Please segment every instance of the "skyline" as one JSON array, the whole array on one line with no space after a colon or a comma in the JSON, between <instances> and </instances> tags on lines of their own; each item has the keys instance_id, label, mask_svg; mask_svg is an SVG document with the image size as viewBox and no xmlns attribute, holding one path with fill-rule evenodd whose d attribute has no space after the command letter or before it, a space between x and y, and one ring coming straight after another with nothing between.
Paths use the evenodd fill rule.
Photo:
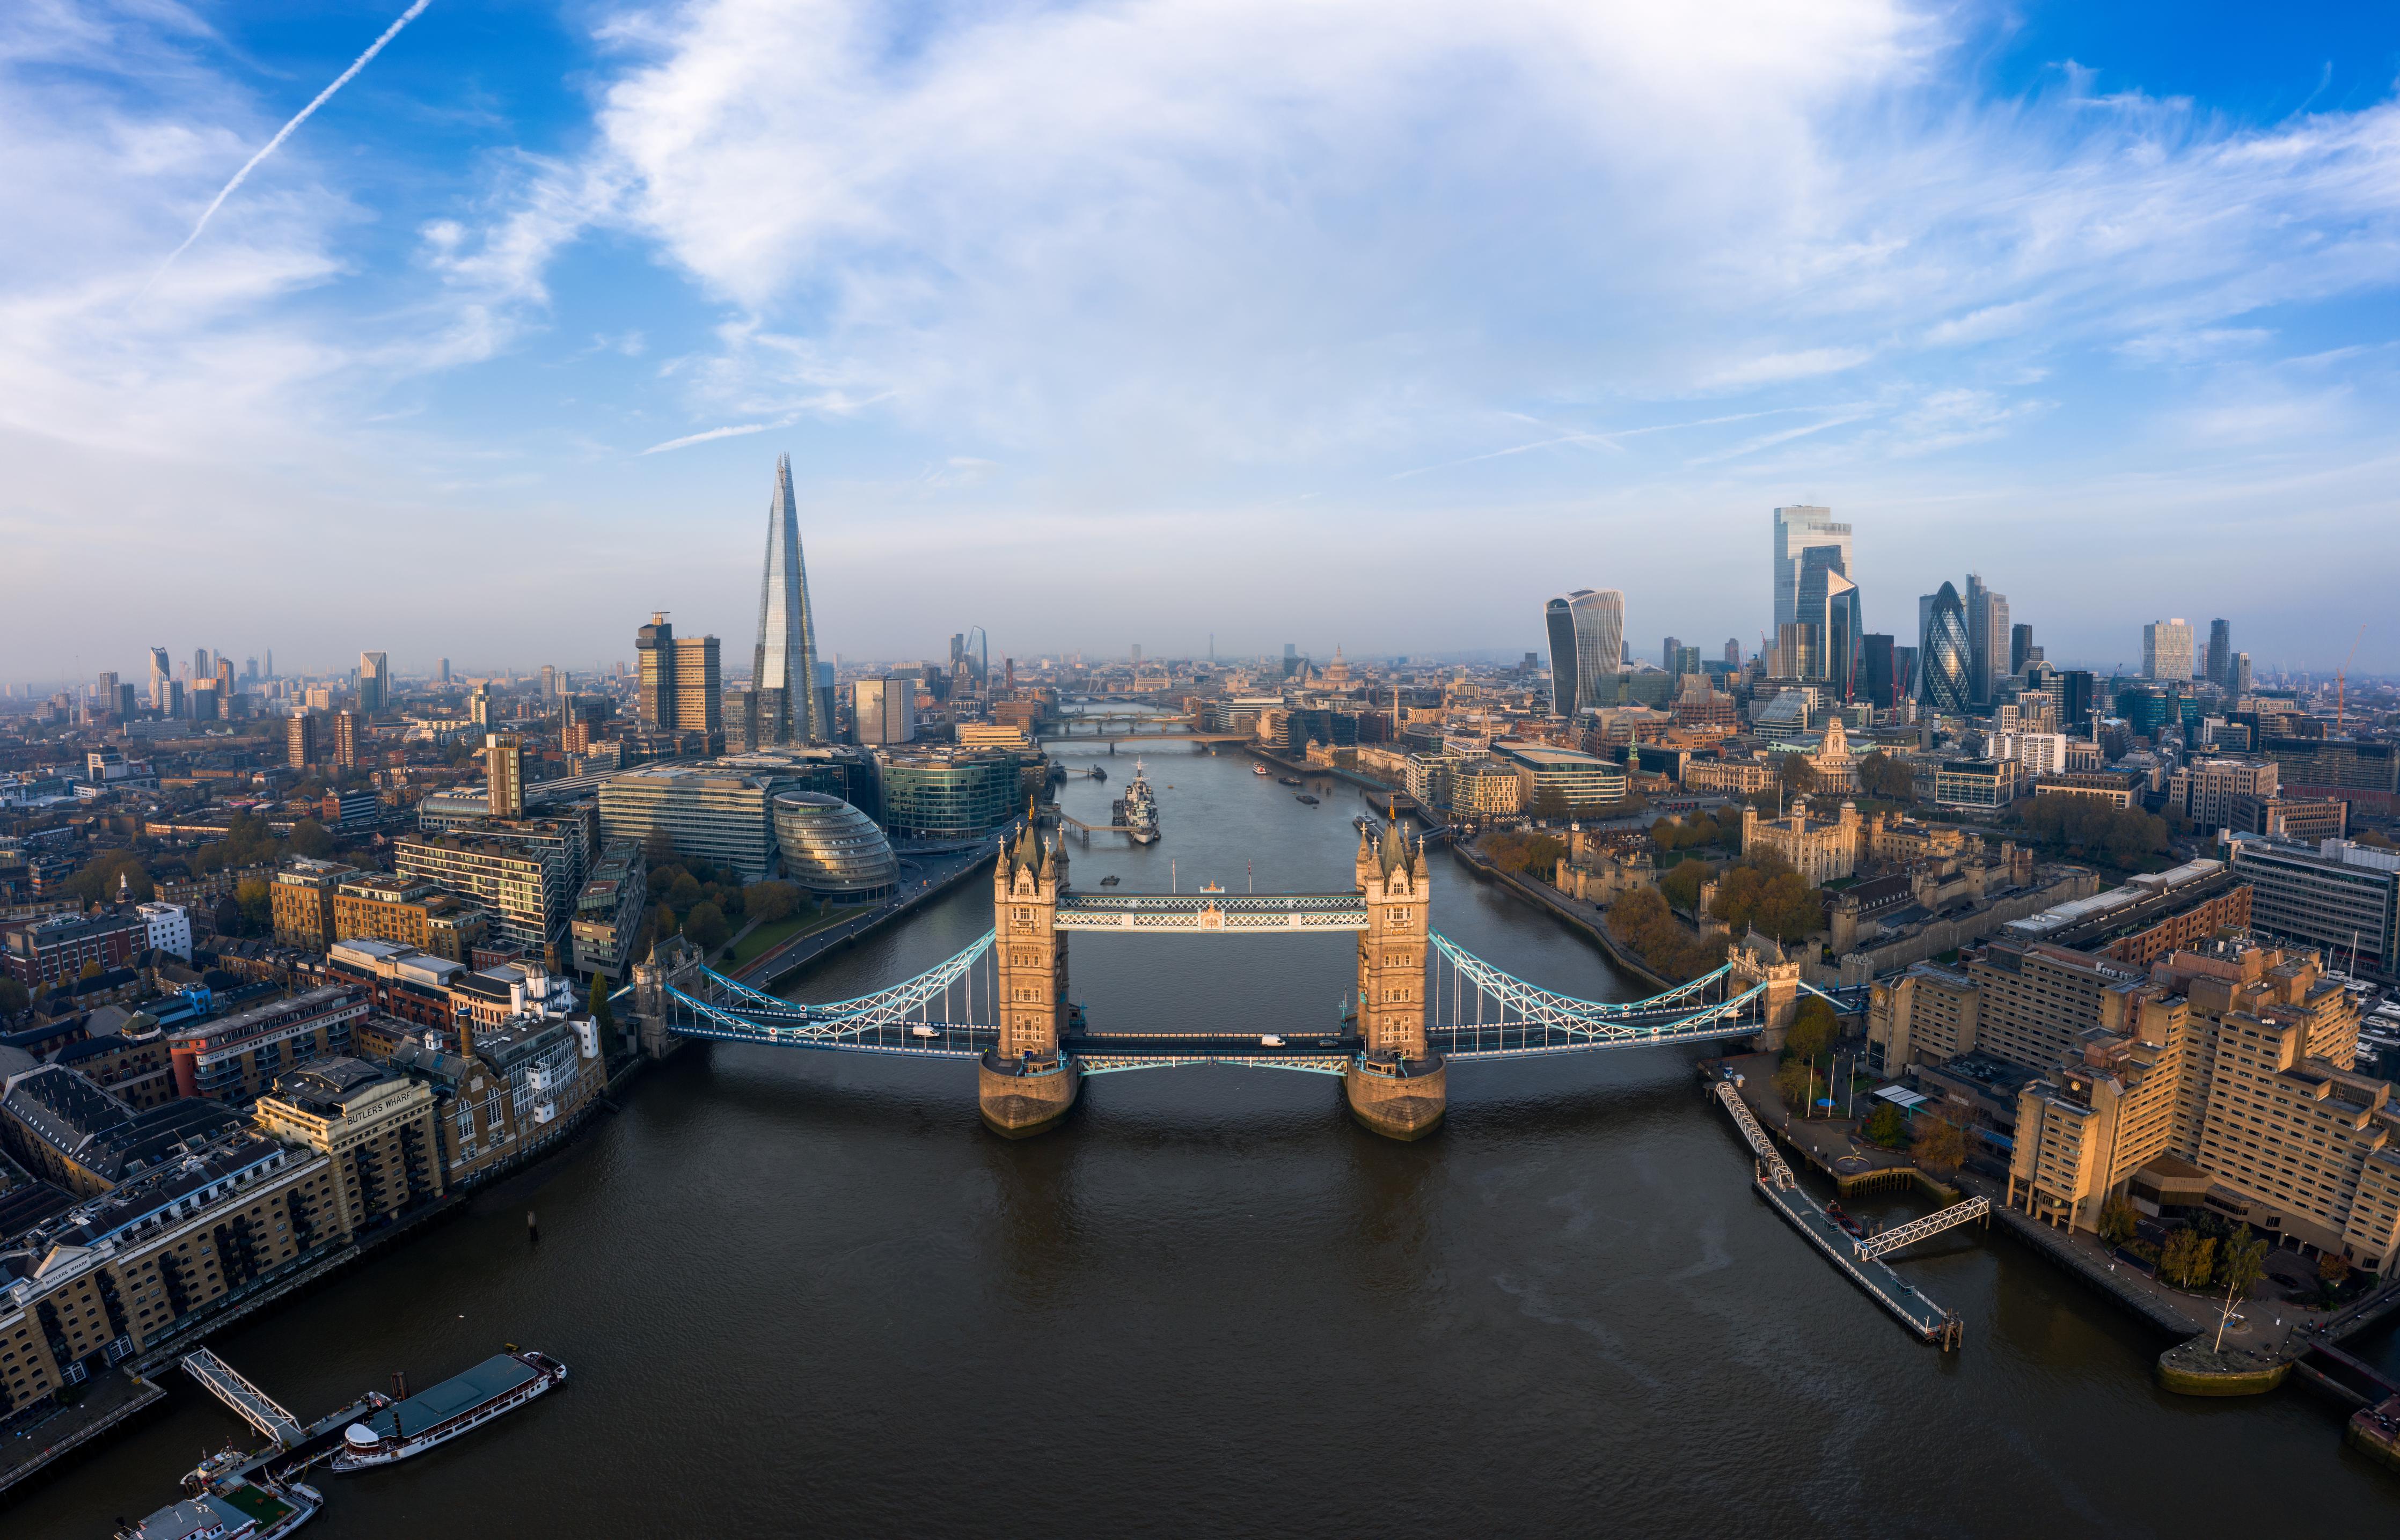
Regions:
<instances>
[{"instance_id":1,"label":"skyline","mask_svg":"<svg viewBox=\"0 0 2400 1540\"><path fill-rule=\"evenodd\" d=\"M620 658L643 614L743 639L761 469L788 449L828 655L916 657L978 622L1011 654L1272 650L1296 630L1369 655L1543 650L1538 605L1578 586L1625 591L1629 635L1755 639L1763 625L1767 510L1817 503L1857 528L1866 630L1907 636L1916 596L1977 570L2058 657L2134 665L2145 620L2226 616L2259 669L2334 670L2367 619L2354 673L2400 673L2400 627L2377 623L2372 573L2400 551L2390 488L2400 115L2390 82L2400 21L2365 9L2266 21L2237 11L1942 10L1870 4L1626 21L1526 5L1475 14L1140 4L971 18L821 5L766 15L730 0L633 11L432 3L333 8L44 5L2 19L16 226L46 235L5 249L11 298L0 432L17 474L0 510L21 575L8 649L20 680L130 669L152 643L312 657ZM165 271L212 198L380 36L389 44L264 157ZM2257 592L2242 544L2264 529L2325 559ZM392 592L365 579L400 559L431 575Z\"/></svg>"}]
</instances>

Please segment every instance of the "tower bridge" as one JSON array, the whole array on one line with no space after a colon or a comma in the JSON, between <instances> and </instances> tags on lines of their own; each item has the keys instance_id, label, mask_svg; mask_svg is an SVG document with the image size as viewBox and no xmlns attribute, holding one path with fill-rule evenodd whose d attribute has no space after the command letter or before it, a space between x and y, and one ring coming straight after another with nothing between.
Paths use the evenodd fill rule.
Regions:
<instances>
[{"instance_id":1,"label":"tower bridge","mask_svg":"<svg viewBox=\"0 0 2400 1540\"><path fill-rule=\"evenodd\" d=\"M634 1007L654 1053L674 1037L975 1062L982 1117L995 1131L1016 1138L1051 1128L1072 1108L1083 1078L1128 1070L1223 1065L1338 1076L1351 1112L1374 1132L1410 1140L1433 1131L1445 1114L1447 1063L1756 1037L1778 1043L1807 986L1774 944L1747 938L1717 971L1641 1001L1595 1002L1518 980L1431 928L1432 893L1423 841L1412 844L1390 825L1378 841L1361 833L1350 892L1306 893L1079 893L1070 887L1065 844L1029 825L995 863L993 929L937 966L871 995L811 1005L784 1001L716 973L688 946L672 944L634 969ZM1334 931L1357 935L1355 987L1338 1027L1230 1019L1203 1031L1163 1033L1090 1026L1070 994L1068 937L1077 932L1187 934L1290 934Z\"/></svg>"}]
</instances>

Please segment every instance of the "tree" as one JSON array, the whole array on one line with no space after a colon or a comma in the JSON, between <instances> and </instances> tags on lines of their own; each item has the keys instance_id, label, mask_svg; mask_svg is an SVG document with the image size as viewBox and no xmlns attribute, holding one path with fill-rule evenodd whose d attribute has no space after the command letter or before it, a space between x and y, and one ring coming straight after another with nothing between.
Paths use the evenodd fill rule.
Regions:
<instances>
[{"instance_id":1,"label":"tree","mask_svg":"<svg viewBox=\"0 0 2400 1540\"><path fill-rule=\"evenodd\" d=\"M1965 1129L1946 1117L1932 1117L1919 1120L1912 1145L1912 1161L1921 1168L1938 1172L1954 1172L1963 1165L1967 1152Z\"/></svg>"},{"instance_id":2,"label":"tree","mask_svg":"<svg viewBox=\"0 0 2400 1540\"><path fill-rule=\"evenodd\" d=\"M702 901L702 895L701 884L688 872L678 873L666 888L664 897L677 908L688 911Z\"/></svg>"},{"instance_id":3,"label":"tree","mask_svg":"<svg viewBox=\"0 0 2400 1540\"><path fill-rule=\"evenodd\" d=\"M1696 912L1698 906L1699 890L1714 870L1707 862L1697 859L1686 859L1670 869L1660 881L1660 891L1667 904L1675 908Z\"/></svg>"},{"instance_id":4,"label":"tree","mask_svg":"<svg viewBox=\"0 0 2400 1540\"><path fill-rule=\"evenodd\" d=\"M116 901L121 880L130 897L136 902L148 902L156 893L151 876L140 858L130 850L103 852L73 876L65 884L66 891L86 905Z\"/></svg>"},{"instance_id":5,"label":"tree","mask_svg":"<svg viewBox=\"0 0 2400 1540\"><path fill-rule=\"evenodd\" d=\"M717 905L703 901L690 910L685 920L684 934L705 952L713 952L726 942L730 931Z\"/></svg>"},{"instance_id":6,"label":"tree","mask_svg":"<svg viewBox=\"0 0 2400 1540\"><path fill-rule=\"evenodd\" d=\"M1788 1057L1813 1058L1828 1052L1839 1032L1838 1017L1827 1002L1811 994L1800 1003L1786 1037L1785 1053Z\"/></svg>"},{"instance_id":7,"label":"tree","mask_svg":"<svg viewBox=\"0 0 2400 1540\"><path fill-rule=\"evenodd\" d=\"M0 1021L12 1018L28 1008L31 1002L31 994L22 983L12 977L0 974Z\"/></svg>"},{"instance_id":8,"label":"tree","mask_svg":"<svg viewBox=\"0 0 2400 1540\"><path fill-rule=\"evenodd\" d=\"M794 884L777 881L762 881L751 885L745 890L744 900L747 914L764 923L775 923L788 918L798 905L799 892Z\"/></svg>"},{"instance_id":9,"label":"tree","mask_svg":"<svg viewBox=\"0 0 2400 1540\"><path fill-rule=\"evenodd\" d=\"M591 1012L595 1029L604 1043L616 1032L616 1025L608 997L608 982L604 976L594 974L591 989Z\"/></svg>"},{"instance_id":10,"label":"tree","mask_svg":"<svg viewBox=\"0 0 2400 1540\"><path fill-rule=\"evenodd\" d=\"M77 978L87 981L96 979L101 976L102 970L98 961L87 961L82 966Z\"/></svg>"},{"instance_id":11,"label":"tree","mask_svg":"<svg viewBox=\"0 0 2400 1540\"><path fill-rule=\"evenodd\" d=\"M2327 1252L2321 1255L2318 1266L2318 1276L2328 1297L2339 1289L2350 1277L2352 1267L2347 1259L2338 1253Z\"/></svg>"},{"instance_id":12,"label":"tree","mask_svg":"<svg viewBox=\"0 0 2400 1540\"><path fill-rule=\"evenodd\" d=\"M2187 1225L2171 1233L2161 1257L2160 1269L2161 1275L2179 1287L2189 1288L2205 1283L2212 1270L2216 1241Z\"/></svg>"},{"instance_id":13,"label":"tree","mask_svg":"<svg viewBox=\"0 0 2400 1540\"><path fill-rule=\"evenodd\" d=\"M2102 1239L2111 1246L2121 1246L2133 1239L2137 1230L2138 1213L2122 1194L2109 1197L2104 1204L2098 1218L2098 1232Z\"/></svg>"},{"instance_id":14,"label":"tree","mask_svg":"<svg viewBox=\"0 0 2400 1540\"><path fill-rule=\"evenodd\" d=\"M1902 802L1912 800L1914 794L1914 771L1906 762L1881 750L1875 750L1861 757L1856 767L1861 787L1870 796Z\"/></svg>"},{"instance_id":15,"label":"tree","mask_svg":"<svg viewBox=\"0 0 2400 1540\"><path fill-rule=\"evenodd\" d=\"M1800 1110L1804 1117L1815 1098L1816 1073L1814 1066L1805 1061L1793 1059L1783 1062L1776 1071L1775 1083L1779 1094L1789 1107Z\"/></svg>"},{"instance_id":16,"label":"tree","mask_svg":"<svg viewBox=\"0 0 2400 1540\"><path fill-rule=\"evenodd\" d=\"M1879 1101L1875 1109L1865 1121L1863 1133L1871 1142L1887 1149L1897 1149L1909 1143L1906 1119L1898 1107L1888 1101Z\"/></svg>"},{"instance_id":17,"label":"tree","mask_svg":"<svg viewBox=\"0 0 2400 1540\"><path fill-rule=\"evenodd\" d=\"M240 926L244 934L264 934L272 932L272 887L267 881L255 878L243 879L237 887L235 897L239 911Z\"/></svg>"},{"instance_id":18,"label":"tree","mask_svg":"<svg viewBox=\"0 0 2400 1540\"><path fill-rule=\"evenodd\" d=\"M331 835L318 820L303 819L295 825L288 842L288 849L293 853L314 859L322 859L332 853L334 843Z\"/></svg>"},{"instance_id":19,"label":"tree","mask_svg":"<svg viewBox=\"0 0 2400 1540\"><path fill-rule=\"evenodd\" d=\"M2267 1244L2245 1224L2237 1227L2223 1247L2217 1266L2217 1278L2228 1286L2230 1301L2245 1298L2264 1275Z\"/></svg>"}]
</instances>

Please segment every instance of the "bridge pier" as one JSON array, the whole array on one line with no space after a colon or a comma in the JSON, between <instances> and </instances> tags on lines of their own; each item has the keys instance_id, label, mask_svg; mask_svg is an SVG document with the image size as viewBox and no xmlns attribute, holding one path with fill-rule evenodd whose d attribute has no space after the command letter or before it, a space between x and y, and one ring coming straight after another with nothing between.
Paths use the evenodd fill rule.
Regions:
<instances>
[{"instance_id":1,"label":"bridge pier","mask_svg":"<svg viewBox=\"0 0 2400 1540\"><path fill-rule=\"evenodd\" d=\"M1025 1138L1047 1131L1063 1120L1077 1099L1080 1077L1070 1056L1055 1052L1046 1056L1030 1054L1011 1060L993 1053L986 1053L977 1062L979 1110L988 1128L1005 1138Z\"/></svg>"},{"instance_id":2,"label":"bridge pier","mask_svg":"<svg viewBox=\"0 0 2400 1540\"><path fill-rule=\"evenodd\" d=\"M1352 1115L1371 1132L1393 1139L1414 1140L1434 1132L1446 1112L1446 1064L1439 1054L1429 1051L1421 1058L1406 1059L1386 1049L1359 1056L1348 1068L1343 1078L1345 1101Z\"/></svg>"}]
</instances>

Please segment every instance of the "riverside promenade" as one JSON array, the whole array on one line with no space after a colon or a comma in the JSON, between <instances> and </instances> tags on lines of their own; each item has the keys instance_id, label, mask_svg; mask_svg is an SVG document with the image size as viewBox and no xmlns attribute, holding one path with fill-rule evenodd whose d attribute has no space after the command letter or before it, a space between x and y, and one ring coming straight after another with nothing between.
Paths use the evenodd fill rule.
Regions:
<instances>
[{"instance_id":1,"label":"riverside promenade","mask_svg":"<svg viewBox=\"0 0 2400 1540\"><path fill-rule=\"evenodd\" d=\"M837 923L799 934L767 951L731 974L739 981L762 989L773 989L829 952L847 946L899 920L952 889L970 875L989 867L999 847L996 838L967 850L929 858L903 855L903 861L914 863L914 870L904 866L901 890L891 898L842 918Z\"/></svg>"}]
</instances>

